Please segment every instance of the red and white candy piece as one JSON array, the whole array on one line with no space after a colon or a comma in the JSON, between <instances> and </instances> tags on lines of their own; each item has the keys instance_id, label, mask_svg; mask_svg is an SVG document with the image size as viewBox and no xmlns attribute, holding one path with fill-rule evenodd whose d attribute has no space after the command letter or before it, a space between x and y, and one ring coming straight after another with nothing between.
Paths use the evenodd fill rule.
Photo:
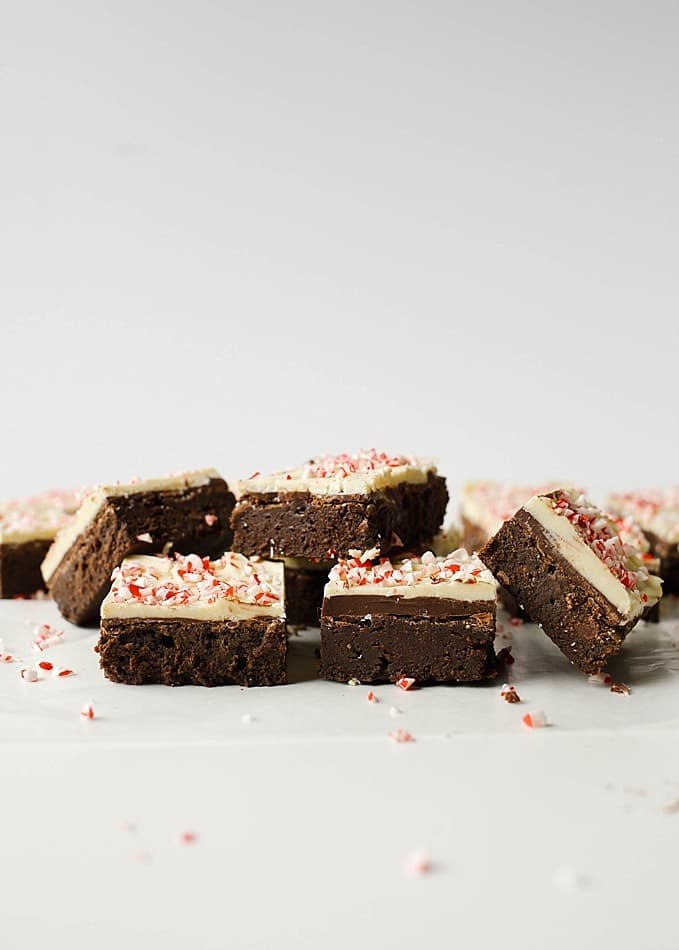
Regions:
<instances>
[{"instance_id":1,"label":"red and white candy piece","mask_svg":"<svg viewBox=\"0 0 679 950\"><path fill-rule=\"evenodd\" d=\"M22 668L20 671L21 680L22 679L26 682L34 683L38 681L38 673L36 669L32 668Z\"/></svg>"},{"instance_id":2,"label":"red and white candy piece","mask_svg":"<svg viewBox=\"0 0 679 950\"><path fill-rule=\"evenodd\" d=\"M415 679L407 676L403 676L398 680L397 680L395 685L405 691L409 690L413 688L415 683Z\"/></svg>"},{"instance_id":3,"label":"red and white candy piece","mask_svg":"<svg viewBox=\"0 0 679 950\"><path fill-rule=\"evenodd\" d=\"M393 741L397 743L409 743L415 741L413 735L406 730L399 728L388 733L388 737Z\"/></svg>"},{"instance_id":4,"label":"red and white candy piece","mask_svg":"<svg viewBox=\"0 0 679 950\"><path fill-rule=\"evenodd\" d=\"M217 514L209 513L204 516L205 523L210 527L214 526L218 520Z\"/></svg>"},{"instance_id":5,"label":"red and white candy piece","mask_svg":"<svg viewBox=\"0 0 679 950\"><path fill-rule=\"evenodd\" d=\"M52 674L56 678L66 678L70 676L74 675L74 671L69 668L61 667L55 667Z\"/></svg>"},{"instance_id":6,"label":"red and white candy piece","mask_svg":"<svg viewBox=\"0 0 679 950\"><path fill-rule=\"evenodd\" d=\"M405 873L412 877L422 877L429 873L432 869L432 862L427 852L423 849L416 849L404 857L402 863L402 867Z\"/></svg>"},{"instance_id":7,"label":"red and white candy piece","mask_svg":"<svg viewBox=\"0 0 679 950\"><path fill-rule=\"evenodd\" d=\"M93 720L95 717L94 705L91 701L83 706L80 712L80 718L84 720Z\"/></svg>"},{"instance_id":8,"label":"red and white candy piece","mask_svg":"<svg viewBox=\"0 0 679 950\"><path fill-rule=\"evenodd\" d=\"M180 834L180 844L183 846L195 844L197 841L197 834L192 831L185 831Z\"/></svg>"},{"instance_id":9,"label":"red and white candy piece","mask_svg":"<svg viewBox=\"0 0 679 950\"><path fill-rule=\"evenodd\" d=\"M535 709L523 715L522 721L526 727L530 728L530 729L546 727L547 721L544 711L541 709Z\"/></svg>"},{"instance_id":10,"label":"red and white candy piece","mask_svg":"<svg viewBox=\"0 0 679 950\"><path fill-rule=\"evenodd\" d=\"M367 701L372 704L376 704L379 703L379 699L376 695L372 690L370 690L367 695Z\"/></svg>"},{"instance_id":11,"label":"red and white candy piece","mask_svg":"<svg viewBox=\"0 0 679 950\"><path fill-rule=\"evenodd\" d=\"M64 635L64 631L55 629L49 624L45 623L35 628L33 640L31 642L31 648L33 652L42 652L58 644L62 641Z\"/></svg>"}]
</instances>

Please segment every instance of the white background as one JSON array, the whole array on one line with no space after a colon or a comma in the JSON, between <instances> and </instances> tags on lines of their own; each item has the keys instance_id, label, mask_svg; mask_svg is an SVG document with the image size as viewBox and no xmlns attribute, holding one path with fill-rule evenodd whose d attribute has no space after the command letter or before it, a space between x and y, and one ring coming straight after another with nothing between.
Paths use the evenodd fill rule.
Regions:
<instances>
[{"instance_id":1,"label":"white background","mask_svg":"<svg viewBox=\"0 0 679 950\"><path fill-rule=\"evenodd\" d=\"M469 476L534 479L563 474L595 488L676 483L677 300L679 215L678 8L675 3L195 2L0 2L0 493L4 495L216 464L229 479L329 452L368 446L437 455L453 487ZM63 655L79 674L70 682L21 684L15 667L0 668L0 763L2 927L6 945L212 947L448 946L673 948L679 817L662 811L677 797L677 629L667 622L634 635L617 673L634 687L629 699L587 686L535 630L518 631L514 677L528 704L543 705L554 725L537 736L521 732L519 708L500 703L496 688L421 691L405 699L386 686L375 710L345 687L309 681L272 691L130 690L102 682L91 647L96 636L68 627ZM26 652L31 622L57 618L52 605L3 604L0 634L16 652ZM418 845L429 848L438 868L423 882L403 878L400 858ZM417 735L413 746L394 746L386 740L391 702L405 707L397 723ZM179 849L175 838L187 825L201 834L195 849ZM92 695L99 718L83 727L76 712ZM137 835L120 831L120 821L136 821Z\"/></svg>"}]
</instances>

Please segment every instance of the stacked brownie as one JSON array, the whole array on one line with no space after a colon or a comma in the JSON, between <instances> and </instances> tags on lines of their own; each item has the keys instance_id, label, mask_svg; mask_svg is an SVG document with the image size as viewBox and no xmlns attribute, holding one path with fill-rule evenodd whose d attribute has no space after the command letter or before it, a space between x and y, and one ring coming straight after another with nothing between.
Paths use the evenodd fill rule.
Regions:
<instances>
[{"instance_id":1,"label":"stacked brownie","mask_svg":"<svg viewBox=\"0 0 679 950\"><path fill-rule=\"evenodd\" d=\"M105 676L113 681L128 684L156 683L174 686L183 685L219 686L233 683L245 686L270 686L285 683L287 637L285 620L283 566L277 563L252 562L241 555L228 552L215 561L192 555L128 557L113 573L113 587L102 604L100 638L97 648Z\"/></svg>"},{"instance_id":2,"label":"stacked brownie","mask_svg":"<svg viewBox=\"0 0 679 950\"><path fill-rule=\"evenodd\" d=\"M110 586L111 573L129 554L174 551L204 555L222 554L230 545L232 534L228 523L236 500L224 481L214 469L173 476L98 487L87 494L75 515L57 535L42 564L42 574L49 590L64 617L78 625L97 622L101 604Z\"/></svg>"},{"instance_id":3,"label":"stacked brownie","mask_svg":"<svg viewBox=\"0 0 679 950\"><path fill-rule=\"evenodd\" d=\"M626 636L645 612L659 601L662 591L661 580L649 573L640 551L623 538L615 522L575 489L559 489L534 496L505 522L478 554L499 582L555 643L576 667L586 673L598 672L610 657L619 652Z\"/></svg>"},{"instance_id":4,"label":"stacked brownie","mask_svg":"<svg viewBox=\"0 0 679 950\"><path fill-rule=\"evenodd\" d=\"M630 519L640 526L649 543L651 554L660 561L659 573L664 582L665 592L679 594L679 487L658 491L618 493L610 496L608 500L608 508L617 514Z\"/></svg>"},{"instance_id":5,"label":"stacked brownie","mask_svg":"<svg viewBox=\"0 0 679 950\"><path fill-rule=\"evenodd\" d=\"M474 682L493 676L497 670L494 648L496 587L493 577L477 557L461 549L441 558L427 551L420 557L392 561L386 557L372 563L356 552L355 557L340 560L331 571L324 598L321 622L321 668L325 679L345 681L353 679L368 683L395 682L404 676L422 683Z\"/></svg>"},{"instance_id":6,"label":"stacked brownie","mask_svg":"<svg viewBox=\"0 0 679 950\"><path fill-rule=\"evenodd\" d=\"M45 589L40 566L57 532L69 522L78 506L77 493L70 491L48 491L32 497L8 500L0 503L0 598L27 597Z\"/></svg>"},{"instance_id":7,"label":"stacked brownie","mask_svg":"<svg viewBox=\"0 0 679 950\"><path fill-rule=\"evenodd\" d=\"M372 551L375 556L387 554L396 549L413 549L435 536L442 523L448 499L445 479L438 475L433 461L406 456L393 456L371 450L350 455L322 456L295 468L264 476L258 473L239 483L240 498L233 513L234 549L247 555L286 560L286 583L289 587L288 618L291 622L305 622L318 617L328 567L339 557L347 557L352 550Z\"/></svg>"}]
</instances>

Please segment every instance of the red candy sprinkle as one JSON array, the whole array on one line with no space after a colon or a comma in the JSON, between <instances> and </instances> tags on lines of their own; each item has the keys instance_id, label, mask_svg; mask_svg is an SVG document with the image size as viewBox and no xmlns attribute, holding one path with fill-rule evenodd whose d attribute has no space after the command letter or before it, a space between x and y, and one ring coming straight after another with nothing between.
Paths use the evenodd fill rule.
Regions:
<instances>
[{"instance_id":1,"label":"red candy sprinkle","mask_svg":"<svg viewBox=\"0 0 679 950\"><path fill-rule=\"evenodd\" d=\"M397 743L409 743L415 741L412 735L406 730L402 729L398 729L389 732L388 737L393 741Z\"/></svg>"},{"instance_id":2,"label":"red candy sprinkle","mask_svg":"<svg viewBox=\"0 0 679 950\"><path fill-rule=\"evenodd\" d=\"M415 683L415 679L410 677L403 676L398 680L397 680L395 685L404 690L405 691L412 689Z\"/></svg>"},{"instance_id":3,"label":"red candy sprinkle","mask_svg":"<svg viewBox=\"0 0 679 950\"><path fill-rule=\"evenodd\" d=\"M91 702L82 707L80 714L80 718L84 720L93 720L95 717L94 707Z\"/></svg>"},{"instance_id":4,"label":"red candy sprinkle","mask_svg":"<svg viewBox=\"0 0 679 950\"><path fill-rule=\"evenodd\" d=\"M541 728L547 725L546 717L543 711L539 709L537 709L523 715L522 722L529 728Z\"/></svg>"},{"instance_id":5,"label":"red candy sprinkle","mask_svg":"<svg viewBox=\"0 0 679 950\"><path fill-rule=\"evenodd\" d=\"M197 840L197 834L191 831L183 831L180 836L180 843L183 845L190 845L195 844Z\"/></svg>"},{"instance_id":6,"label":"red candy sprinkle","mask_svg":"<svg viewBox=\"0 0 679 950\"><path fill-rule=\"evenodd\" d=\"M53 665L51 662L47 661L41 661L38 663L38 667L43 670L49 671L53 669Z\"/></svg>"},{"instance_id":7,"label":"red candy sprinkle","mask_svg":"<svg viewBox=\"0 0 679 950\"><path fill-rule=\"evenodd\" d=\"M370 690L367 695L367 702L375 704L379 702L378 698L372 690Z\"/></svg>"}]
</instances>

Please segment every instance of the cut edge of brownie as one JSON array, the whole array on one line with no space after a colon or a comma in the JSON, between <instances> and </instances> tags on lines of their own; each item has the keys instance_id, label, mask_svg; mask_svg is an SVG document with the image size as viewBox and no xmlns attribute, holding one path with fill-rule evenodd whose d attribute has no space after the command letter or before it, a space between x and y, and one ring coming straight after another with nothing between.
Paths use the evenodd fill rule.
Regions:
<instances>
[{"instance_id":1,"label":"cut edge of brownie","mask_svg":"<svg viewBox=\"0 0 679 950\"><path fill-rule=\"evenodd\" d=\"M269 493L250 492L243 495L232 513L231 524L234 531L234 549L247 555L271 558L298 557L326 559L347 556L352 549L366 550L376 548L385 556L395 547L412 547L436 534L443 523L448 497L445 478L429 471L426 481L418 483L404 482L362 495L317 495L309 492Z\"/></svg>"},{"instance_id":2,"label":"cut edge of brownie","mask_svg":"<svg viewBox=\"0 0 679 950\"><path fill-rule=\"evenodd\" d=\"M156 684L173 686L194 685L213 687L233 684L243 686L273 686L286 684L287 631L285 617L264 617L210 621L182 618L105 618L101 620L100 637L96 647L104 674L110 681L131 685Z\"/></svg>"},{"instance_id":3,"label":"cut edge of brownie","mask_svg":"<svg viewBox=\"0 0 679 950\"><path fill-rule=\"evenodd\" d=\"M583 672L590 674L598 672L610 658L619 652L627 635L640 617L625 619L612 603L565 559L558 550L540 523L525 509L520 509L513 518L505 522L479 553L481 560L493 573L500 584L544 631L573 665Z\"/></svg>"},{"instance_id":4,"label":"cut edge of brownie","mask_svg":"<svg viewBox=\"0 0 679 950\"><path fill-rule=\"evenodd\" d=\"M0 598L30 597L39 591L46 589L40 566L51 544L51 539L28 539L22 542L0 542Z\"/></svg>"}]
</instances>

